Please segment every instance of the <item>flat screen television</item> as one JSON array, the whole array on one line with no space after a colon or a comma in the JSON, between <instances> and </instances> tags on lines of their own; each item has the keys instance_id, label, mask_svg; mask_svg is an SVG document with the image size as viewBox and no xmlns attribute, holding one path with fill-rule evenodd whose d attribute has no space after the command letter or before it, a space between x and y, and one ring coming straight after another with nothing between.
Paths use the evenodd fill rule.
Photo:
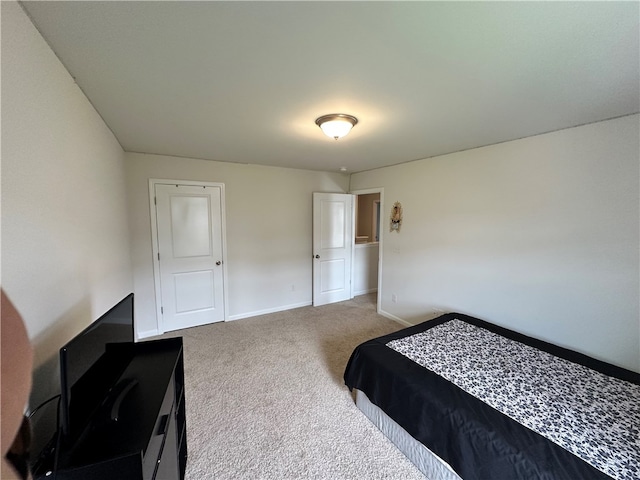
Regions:
<instances>
[{"instance_id":1,"label":"flat screen television","mask_svg":"<svg viewBox=\"0 0 640 480\"><path fill-rule=\"evenodd\" d=\"M134 342L134 296L132 292L77 335L60 349L60 372L61 382L60 423L62 437L68 442L78 438L88 426L92 419L105 405L125 369L131 361Z\"/></svg>"}]
</instances>

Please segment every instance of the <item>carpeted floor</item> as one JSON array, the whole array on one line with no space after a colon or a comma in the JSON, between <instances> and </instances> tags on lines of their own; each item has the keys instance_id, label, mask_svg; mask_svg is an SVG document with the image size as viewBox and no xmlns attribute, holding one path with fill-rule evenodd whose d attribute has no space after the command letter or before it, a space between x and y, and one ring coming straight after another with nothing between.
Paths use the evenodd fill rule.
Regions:
<instances>
[{"instance_id":1,"label":"carpeted floor","mask_svg":"<svg viewBox=\"0 0 640 480\"><path fill-rule=\"evenodd\" d=\"M307 307L251 318L199 327L171 333L165 336L184 336L188 449L187 480L226 479L425 479L422 475L356 408L342 378L345 365L354 347L365 340L400 329L402 325L375 314L375 294L359 296L353 300L320 307Z\"/></svg>"}]
</instances>

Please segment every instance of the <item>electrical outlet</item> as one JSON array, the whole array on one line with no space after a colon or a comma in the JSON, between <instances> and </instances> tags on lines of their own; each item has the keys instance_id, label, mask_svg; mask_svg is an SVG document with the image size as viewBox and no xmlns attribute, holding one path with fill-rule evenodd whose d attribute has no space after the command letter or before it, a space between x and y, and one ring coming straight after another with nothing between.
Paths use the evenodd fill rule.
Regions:
<instances>
[{"instance_id":1,"label":"electrical outlet","mask_svg":"<svg viewBox=\"0 0 640 480\"><path fill-rule=\"evenodd\" d=\"M391 299L393 303L396 303L397 301L397 296L395 293L391 295Z\"/></svg>"}]
</instances>

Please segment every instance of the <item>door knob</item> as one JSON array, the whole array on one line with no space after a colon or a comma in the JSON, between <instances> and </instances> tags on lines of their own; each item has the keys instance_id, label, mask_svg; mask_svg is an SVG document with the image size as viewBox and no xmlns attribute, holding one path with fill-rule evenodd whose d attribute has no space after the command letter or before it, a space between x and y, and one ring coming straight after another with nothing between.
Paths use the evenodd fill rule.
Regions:
<instances>
[{"instance_id":1,"label":"door knob","mask_svg":"<svg viewBox=\"0 0 640 480\"><path fill-rule=\"evenodd\" d=\"M315 258L318 259L320 258L320 255L315 255Z\"/></svg>"},{"instance_id":2,"label":"door knob","mask_svg":"<svg viewBox=\"0 0 640 480\"><path fill-rule=\"evenodd\" d=\"M221 261L217 261L216 264L218 266L220 266L222 262Z\"/></svg>"}]
</instances>

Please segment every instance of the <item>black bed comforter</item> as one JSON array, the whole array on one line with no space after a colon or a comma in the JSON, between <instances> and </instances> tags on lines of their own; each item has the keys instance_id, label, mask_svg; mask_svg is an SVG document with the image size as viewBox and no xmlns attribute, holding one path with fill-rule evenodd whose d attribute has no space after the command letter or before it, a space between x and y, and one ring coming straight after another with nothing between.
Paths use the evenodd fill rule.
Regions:
<instances>
[{"instance_id":1,"label":"black bed comforter","mask_svg":"<svg viewBox=\"0 0 640 480\"><path fill-rule=\"evenodd\" d=\"M635 373L560 347L538 340L463 314L450 313L436 319L363 343L354 350L346 367L344 379L349 389L355 388L364 392L373 403L379 407L416 439L445 461L465 480L504 480L527 479L564 480L610 479L610 477L558 445L515 421L436 374L385 345L393 340L413 335L454 319L461 320L531 346L613 377L640 384L640 374Z\"/></svg>"}]
</instances>

